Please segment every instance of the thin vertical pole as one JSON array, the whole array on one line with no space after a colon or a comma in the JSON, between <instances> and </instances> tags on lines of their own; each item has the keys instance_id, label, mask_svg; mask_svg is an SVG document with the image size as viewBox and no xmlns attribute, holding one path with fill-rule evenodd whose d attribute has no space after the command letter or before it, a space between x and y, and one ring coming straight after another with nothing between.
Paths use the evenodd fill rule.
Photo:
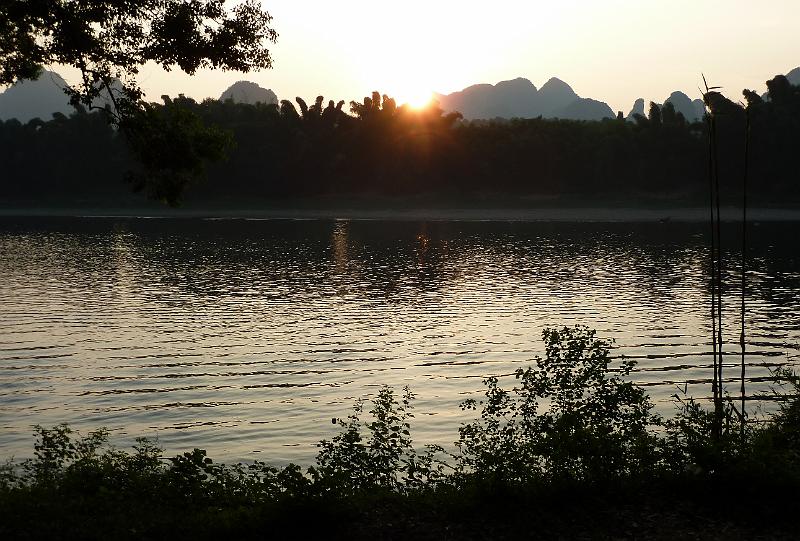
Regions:
<instances>
[{"instance_id":1,"label":"thin vertical pole","mask_svg":"<svg viewBox=\"0 0 800 541\"><path fill-rule=\"evenodd\" d=\"M746 265L747 233L747 195L749 168L750 122L750 114L749 105L745 109L746 121L745 144L743 185L742 208L742 234L741 277L741 334L740 338L741 352L741 429L742 437L744 437L745 423L745 403L746 399L745 394L745 376L746 370L745 357L746 353L745 328L746 292Z\"/></svg>"},{"instance_id":2,"label":"thin vertical pole","mask_svg":"<svg viewBox=\"0 0 800 541\"><path fill-rule=\"evenodd\" d=\"M714 371L712 383L712 389L714 397L714 411L713 438L718 441L722 433L723 403L723 369L724 353L722 333L722 265L720 191L716 115L713 109L711 91L718 87L709 87L704 75L703 77L706 92L703 98L709 110L707 115L709 134L709 183L710 199L709 203L712 234L711 252L712 268L712 346L714 353Z\"/></svg>"},{"instance_id":3,"label":"thin vertical pole","mask_svg":"<svg viewBox=\"0 0 800 541\"><path fill-rule=\"evenodd\" d=\"M717 277L716 275L717 293L716 297L717 303L717 336L718 352L717 375L717 387L719 415L719 421L721 424L723 389L723 362L724 358L722 324L722 264L721 231L720 192L719 172L719 168L717 140L716 118L712 118L714 146L713 144L714 160L715 201L716 209L716 231L717 239L716 246L717 252L716 259L717 263L716 267Z\"/></svg>"},{"instance_id":4,"label":"thin vertical pole","mask_svg":"<svg viewBox=\"0 0 800 541\"><path fill-rule=\"evenodd\" d=\"M709 202L711 234L710 266L711 274L711 309L713 370L712 391L715 412L718 402L717 375L717 357L716 308L716 240L714 202L714 144L713 114L710 110L707 114L707 122L709 142L708 158Z\"/></svg>"}]
</instances>

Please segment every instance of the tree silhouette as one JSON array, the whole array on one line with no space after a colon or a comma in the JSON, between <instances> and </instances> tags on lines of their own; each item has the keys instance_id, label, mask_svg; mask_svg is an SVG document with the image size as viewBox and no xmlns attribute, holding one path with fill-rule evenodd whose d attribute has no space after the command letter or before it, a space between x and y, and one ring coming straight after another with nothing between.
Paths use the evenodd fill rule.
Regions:
<instances>
[{"instance_id":1,"label":"tree silhouette","mask_svg":"<svg viewBox=\"0 0 800 541\"><path fill-rule=\"evenodd\" d=\"M193 183L185 196L210 207L224 198L250 206L257 200L285 196L350 195L392 195L464 197L543 195L605 204L610 201L669 200L692 205L706 201L707 128L704 122L689 122L669 104L652 107L650 117L636 116L634 122L612 119L596 122L538 119L466 122L456 113L446 114L435 104L420 110L398 105L391 97L378 93L351 104L352 115L344 112L345 102L331 102L319 96L314 100L251 105L210 99L200 103L182 96L146 106L148 131L140 136L157 144L143 146L151 174L163 175L158 182L148 184L133 176L143 190L161 189L150 195L167 200L177 198L185 181L179 174L196 175L202 171L192 169L198 154L212 155L228 148L228 161L208 166L209 183ZM49 120L0 122L0 197L34 200L44 197L65 200L71 197L117 202L125 194L105 179L119 177L134 164L118 130L111 129L100 112L83 109L69 117L60 114ZM750 173L753 204L794 204L800 200L800 185L796 180L796 143L800 130L800 90L779 79L768 84L776 93L765 98L745 90L751 121ZM705 97L716 117L722 191L732 204L738 198L745 132L744 107L715 92ZM220 137L205 126L216 123L229 137ZM82 159L90 148L93 160ZM190 140L174 133L192 133Z\"/></svg>"},{"instance_id":2,"label":"tree silhouette","mask_svg":"<svg viewBox=\"0 0 800 541\"><path fill-rule=\"evenodd\" d=\"M654 102L650 102L648 116L649 121L651 126L655 128L659 128L662 124L662 112L660 106Z\"/></svg>"},{"instance_id":3,"label":"tree silhouette","mask_svg":"<svg viewBox=\"0 0 800 541\"><path fill-rule=\"evenodd\" d=\"M135 3L110 0L7 0L0 4L0 84L9 84L25 78L36 78L44 65L64 64L81 70L82 80L78 87L67 89L74 101L91 107L94 100L104 92L113 102L115 119L127 115L126 107L138 106L143 94L135 81L140 66L152 61L167 70L177 67L191 75L201 68L244 71L272 67L272 57L265 45L276 42L277 34L270 26L272 19L256 0L248 0L228 10L224 0L140 0Z\"/></svg>"},{"instance_id":4,"label":"tree silhouette","mask_svg":"<svg viewBox=\"0 0 800 541\"><path fill-rule=\"evenodd\" d=\"M278 35L270 26L272 19L256 0L246 0L227 10L225 0L140 0L135 2L111 0L5 0L0 5L0 84L11 84L21 79L38 77L44 65L65 64L80 69L81 83L66 89L72 103L94 109L97 98L103 98L107 104L103 109L111 123L127 135L134 152L140 159L143 171L135 185L171 204L176 204L186 182L201 172L205 161L218 159L229 139L224 133L202 126L182 113L162 115L146 103L136 79L140 66L152 61L168 71L176 67L191 75L201 68L243 71L271 68L273 59L266 45L276 41ZM193 157L190 161L179 159L173 163L150 147L160 143L165 132L182 141L175 144L188 150L181 157Z\"/></svg>"}]
</instances>

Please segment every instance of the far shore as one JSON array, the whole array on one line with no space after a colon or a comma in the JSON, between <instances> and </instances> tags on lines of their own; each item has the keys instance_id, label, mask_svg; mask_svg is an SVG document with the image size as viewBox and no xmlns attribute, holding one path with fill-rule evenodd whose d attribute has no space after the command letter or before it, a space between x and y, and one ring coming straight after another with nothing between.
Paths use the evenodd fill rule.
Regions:
<instances>
[{"instance_id":1,"label":"far shore","mask_svg":"<svg viewBox=\"0 0 800 541\"><path fill-rule=\"evenodd\" d=\"M709 210L705 208L568 207L512 208L362 208L353 207L325 208L224 208L180 208L158 207L129 208L95 207L65 207L57 208L28 206L0 208L0 217L65 217L88 218L182 218L205 219L280 220L343 220L386 221L465 221L578 222L638 223L645 222L681 222L685 223L709 221ZM800 209L783 209L756 208L748 210L748 221L758 222L800 221ZM723 221L736 222L741 220L741 208L722 208L721 217Z\"/></svg>"}]
</instances>

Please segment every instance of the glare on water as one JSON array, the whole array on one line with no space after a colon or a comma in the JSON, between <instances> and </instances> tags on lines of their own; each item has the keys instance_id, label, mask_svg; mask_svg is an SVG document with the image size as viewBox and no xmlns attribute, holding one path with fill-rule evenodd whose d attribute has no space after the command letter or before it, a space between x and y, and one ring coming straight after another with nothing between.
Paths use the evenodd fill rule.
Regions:
<instances>
[{"instance_id":1,"label":"glare on water","mask_svg":"<svg viewBox=\"0 0 800 541\"><path fill-rule=\"evenodd\" d=\"M77 219L0 221L0 450L3 457L31 455L33 425L66 422L81 430L109 426L115 444L129 445L137 435L156 437L169 453L201 446L218 459L309 463L316 453L315 442L334 433L330 418L346 415L356 398L372 396L380 385L409 386L416 395L415 439L420 443L452 444L463 416L458 402L479 392L486 375L509 376L542 352L540 333L547 326L586 324L616 341L614 353L638 360L635 380L648 388L663 414L672 412L671 395L684 390L698 398L708 396L711 372L707 249L704 224L567 224L521 223ZM769 366L796 362L800 329L799 274L792 248L798 225L766 224L754 229L748 308L748 394L768 390ZM725 300L729 392L738 393L738 293L734 277L739 256L733 247L726 257L729 288Z\"/></svg>"}]
</instances>

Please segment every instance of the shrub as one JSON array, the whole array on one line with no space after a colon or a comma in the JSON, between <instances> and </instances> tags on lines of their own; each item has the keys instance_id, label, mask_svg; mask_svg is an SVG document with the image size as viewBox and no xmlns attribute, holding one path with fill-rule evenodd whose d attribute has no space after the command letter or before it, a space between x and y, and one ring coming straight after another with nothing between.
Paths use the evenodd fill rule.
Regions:
<instances>
[{"instance_id":1,"label":"shrub","mask_svg":"<svg viewBox=\"0 0 800 541\"><path fill-rule=\"evenodd\" d=\"M436 456L444 452L440 446L428 445L422 453L415 451L411 437L412 401L414 396L407 386L399 402L391 388L384 386L379 391L370 411L372 422L362 422L363 402L357 402L348 420L332 419L344 430L330 441L324 440L319 443L320 450L316 460L317 465L309 470L315 483L321 486L324 491L348 494L361 490L379 488L401 492L426 487L432 487L444 478L445 463Z\"/></svg>"},{"instance_id":2,"label":"shrub","mask_svg":"<svg viewBox=\"0 0 800 541\"><path fill-rule=\"evenodd\" d=\"M461 406L465 409L481 409L480 419L460 426L458 465L460 473L504 483L524 483L536 480L567 480L592 481L643 472L657 463L656 440L648 431L649 426L660 424L659 418L651 413L652 403L642 389L625 379L636 363L623 359L615 371L611 370L610 343L595 337L595 332L585 327L577 326L572 328L548 329L543 332L546 356L536 359L536 368L518 369L515 376L520 383L510 391L502 389L494 377L486 379L485 401L466 400Z\"/></svg>"}]
</instances>

